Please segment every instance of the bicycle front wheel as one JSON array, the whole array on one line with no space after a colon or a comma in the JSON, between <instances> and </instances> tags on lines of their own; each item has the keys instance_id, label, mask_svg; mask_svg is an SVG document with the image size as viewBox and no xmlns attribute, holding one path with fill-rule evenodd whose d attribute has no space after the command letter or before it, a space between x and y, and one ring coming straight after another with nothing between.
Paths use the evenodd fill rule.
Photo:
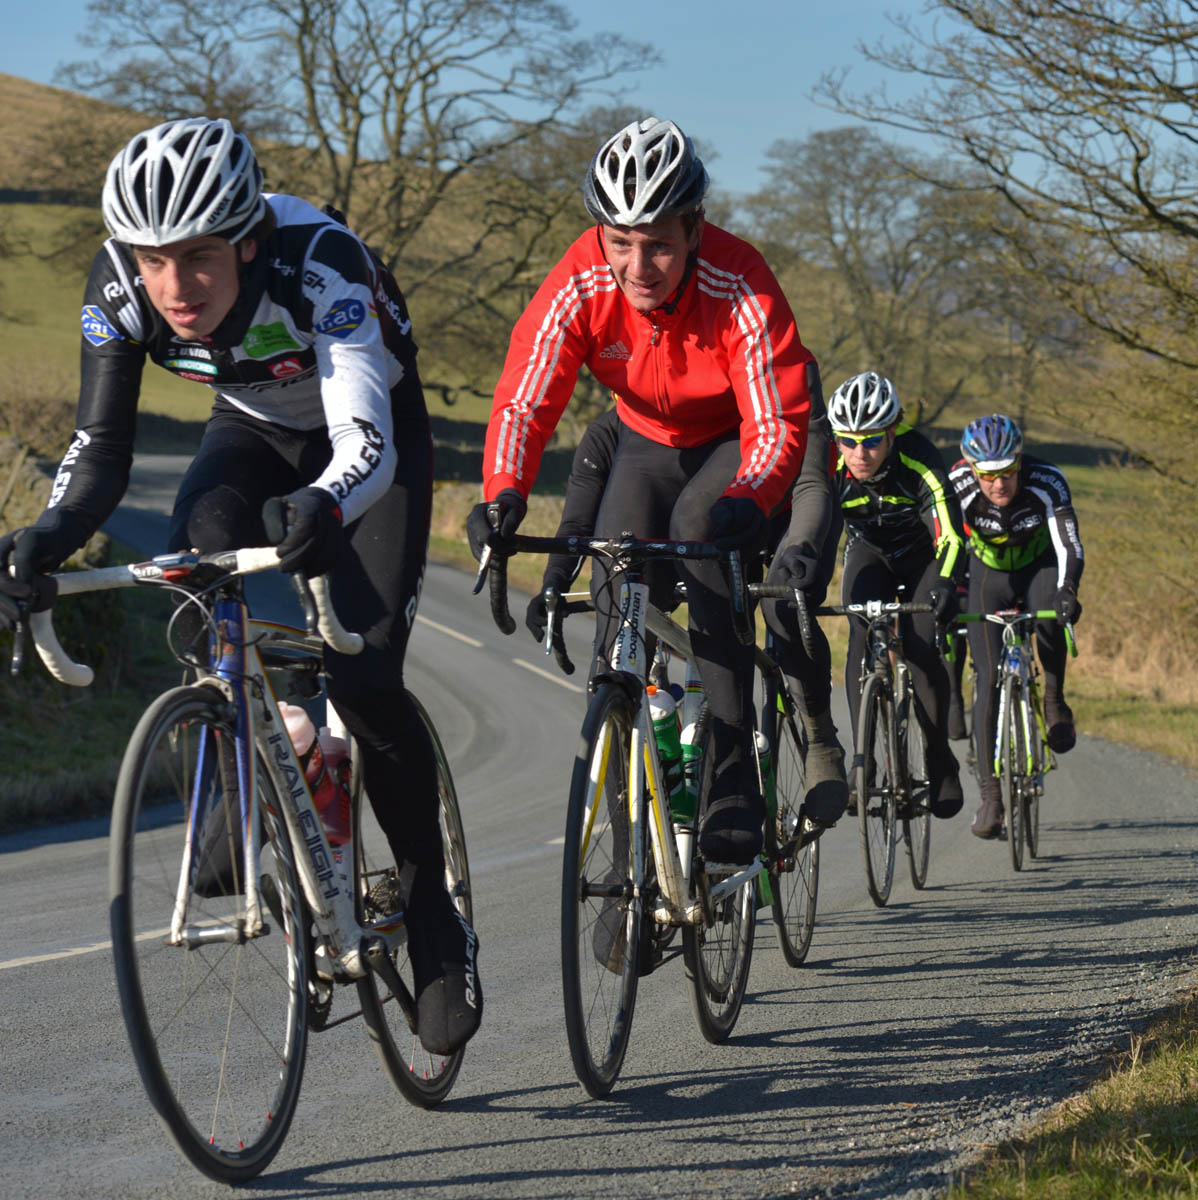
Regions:
<instances>
[{"instance_id":1,"label":"bicycle front wheel","mask_svg":"<svg viewBox=\"0 0 1198 1200\"><path fill-rule=\"evenodd\" d=\"M622 1066L629 1039L637 989L643 918L643 880L636 878L637 838L644 838L645 816L642 810L634 827L630 810L631 735L635 718L633 704L623 690L610 684L601 687L588 707L571 781L563 858L561 897L561 964L567 1038L576 1075L589 1095L599 1099L610 1092Z\"/></svg>"},{"instance_id":2,"label":"bicycle front wheel","mask_svg":"<svg viewBox=\"0 0 1198 1200\"><path fill-rule=\"evenodd\" d=\"M697 855L692 868L692 888L701 894L705 910L712 918L710 925L705 920L684 926L682 943L685 973L690 987L694 1015L704 1038L715 1045L724 1041L732 1032L744 1000L751 961L755 929L757 885L753 878L723 895L720 878L707 875ZM711 724L706 721L703 734L704 790L710 779L712 756L710 752ZM700 819L705 807L705 799L700 797Z\"/></svg>"},{"instance_id":3,"label":"bicycle front wheel","mask_svg":"<svg viewBox=\"0 0 1198 1200\"><path fill-rule=\"evenodd\" d=\"M465 1054L465 1046L449 1054L434 1054L426 1049L382 979L372 971L357 983L364 1022L389 1078L410 1103L430 1109L445 1099L454 1084ZM356 837L355 887L358 922L366 928L397 915L405 902L399 885L399 870L387 838L378 823L357 771L352 792L352 827ZM445 752L429 715L414 696L410 697L427 730L435 755L441 836L445 865L445 886L459 912L473 926L472 894L464 833L456 792ZM405 942L392 950L392 962L409 991L414 994L414 978Z\"/></svg>"},{"instance_id":4,"label":"bicycle front wheel","mask_svg":"<svg viewBox=\"0 0 1198 1200\"><path fill-rule=\"evenodd\" d=\"M918 890L923 888L926 882L930 851L931 820L930 805L930 783L926 760L926 741L913 698L908 694L904 704L904 714L899 723L904 735L902 752L905 756L905 789L903 819L903 836L912 884Z\"/></svg>"},{"instance_id":5,"label":"bicycle front wheel","mask_svg":"<svg viewBox=\"0 0 1198 1200\"><path fill-rule=\"evenodd\" d=\"M1024 801L1026 784L1027 756L1024 723L1024 696L1020 679L1009 675L1003 682L1001 710L1005 715L1001 730L1002 742L1000 754L1002 769L1002 784L1007 821L1008 844L1012 866L1016 872L1022 869L1026 828Z\"/></svg>"},{"instance_id":6,"label":"bicycle front wheel","mask_svg":"<svg viewBox=\"0 0 1198 1200\"><path fill-rule=\"evenodd\" d=\"M805 792L805 744L792 719L776 709L776 694L767 688L765 730L772 725L773 737L767 731L773 750L777 810L774 820L767 824L766 848L770 858L770 882L772 894L772 913L785 961L792 967L801 966L809 950L815 921L819 871L819 838L810 837L804 845L804 835L812 832L804 827L802 805Z\"/></svg>"},{"instance_id":7,"label":"bicycle front wheel","mask_svg":"<svg viewBox=\"0 0 1198 1200\"><path fill-rule=\"evenodd\" d=\"M1038 858L1040 825L1040 805L1045 779L1045 744L1042 738L1037 712L1040 702L1032 688L1025 693L1025 704L1024 723L1026 731L1026 743L1030 752L1030 776L1024 799L1023 809L1026 843L1028 854L1033 859Z\"/></svg>"},{"instance_id":8,"label":"bicycle front wheel","mask_svg":"<svg viewBox=\"0 0 1198 1200\"><path fill-rule=\"evenodd\" d=\"M887 903L893 880L896 832L896 754L894 742L893 711L889 696L881 680L872 674L865 682L860 705L856 746L859 760L855 779L860 838L868 892L875 905L881 907Z\"/></svg>"},{"instance_id":9,"label":"bicycle front wheel","mask_svg":"<svg viewBox=\"0 0 1198 1200\"><path fill-rule=\"evenodd\" d=\"M296 1108L306 1052L307 967L303 934L307 919L281 803L263 762L254 755L262 823L259 890L270 911L260 932L247 928L240 790L237 771L233 708L215 689L199 686L174 689L155 700L135 728L121 765L112 814L109 869L110 913L116 976L127 1033L151 1104L186 1157L205 1175L228 1184L248 1180L262 1171L281 1147ZM184 935L173 945L169 934L177 904L183 905ZM189 836L193 851L190 875L182 876Z\"/></svg>"}]
</instances>

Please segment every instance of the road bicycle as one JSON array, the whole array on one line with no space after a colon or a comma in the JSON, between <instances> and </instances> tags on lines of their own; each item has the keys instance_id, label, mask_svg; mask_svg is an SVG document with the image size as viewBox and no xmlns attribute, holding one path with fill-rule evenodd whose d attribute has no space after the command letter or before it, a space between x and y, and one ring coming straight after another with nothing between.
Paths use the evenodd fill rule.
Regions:
<instances>
[{"instance_id":1,"label":"road bicycle","mask_svg":"<svg viewBox=\"0 0 1198 1200\"><path fill-rule=\"evenodd\" d=\"M308 631L251 616L241 577L278 566L277 550L269 547L210 555L172 554L131 565L54 575L58 596L136 585L166 587L179 602L166 630L188 679L151 702L132 733L120 768L110 825L109 898L115 970L127 1032L149 1101L184 1155L204 1174L229 1184L250 1179L263 1170L280 1148L296 1110L309 1034L361 1015L389 1077L409 1101L428 1108L445 1099L458 1073L464 1054L430 1055L418 1040L403 908L406 881L364 796L356 745L350 740L351 836L345 845L331 845L278 707L282 698L311 703L322 694L322 645L356 654L363 639L342 629L329 602L327 579L313 579ZM464 834L450 770L431 719L417 704L435 749L447 887L459 912L472 923L472 897ZM29 617L36 649L51 673L63 683L86 687L93 673L61 650L48 608ZM334 989L354 985L360 1008L344 1017L331 1017ZM343 733L330 704L327 723Z\"/></svg>"},{"instance_id":2,"label":"road bicycle","mask_svg":"<svg viewBox=\"0 0 1198 1200\"><path fill-rule=\"evenodd\" d=\"M1058 620L1055 608L1030 611L1011 609L988 613L966 613L956 618L963 623L986 621L1002 625L1003 649L995 679L999 705L992 767L1001 785L1009 853L1014 871L1022 871L1025 845L1031 859L1038 857L1040 837L1040 802L1043 795L1045 775L1057 766L1055 755L1048 743L1039 669L1029 633L1037 621ZM980 782L982 775L971 736L969 747L969 762ZM1070 654L1076 655L1076 645L1070 625L1065 627ZM976 696L976 668L973 673Z\"/></svg>"},{"instance_id":3,"label":"road bicycle","mask_svg":"<svg viewBox=\"0 0 1198 1200\"><path fill-rule=\"evenodd\" d=\"M867 890L876 907L886 905L892 888L898 825L900 821L912 885L918 890L925 886L929 862L931 829L930 788L925 739L910 673L894 618L906 614L932 612L928 602L875 601L818 607L812 615L843 615L867 623L866 649L860 672L860 695L849 807L858 819Z\"/></svg>"},{"instance_id":4,"label":"road bicycle","mask_svg":"<svg viewBox=\"0 0 1198 1200\"><path fill-rule=\"evenodd\" d=\"M758 751L758 779L767 803L764 853L748 867L704 862L698 846L710 767L710 718L687 632L650 601L644 571L650 562L722 559L730 564L738 636L748 645L754 636L737 553L725 554L706 543L649 541L633 538L539 538L518 536L504 540L504 552L602 556L619 623L607 660L594 677L571 780L562 871L561 958L567 1037L575 1071L584 1089L595 1099L608 1095L618 1077L628 1045L639 979L664 963L675 932L681 928L681 951L697 1024L706 1040L719 1044L731 1034L745 998L758 904L770 904L788 963L800 964L810 942L818 876L817 830L802 816L804 746L781 672L772 661L764 677L765 702ZM675 658L685 663L681 716L685 773L684 797L672 793L650 716L649 688L670 688L668 665ZM549 591L546 646L570 672L560 628L566 614L591 609L590 597L567 596L562 603ZM478 587L489 568L493 616L504 633L516 628L507 607L504 559L484 553Z\"/></svg>"}]
</instances>

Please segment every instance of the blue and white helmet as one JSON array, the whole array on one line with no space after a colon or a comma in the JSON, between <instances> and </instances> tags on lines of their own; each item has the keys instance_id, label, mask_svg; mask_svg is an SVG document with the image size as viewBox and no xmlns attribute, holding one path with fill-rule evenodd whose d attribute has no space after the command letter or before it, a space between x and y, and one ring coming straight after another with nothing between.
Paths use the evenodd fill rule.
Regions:
<instances>
[{"instance_id":1,"label":"blue and white helmet","mask_svg":"<svg viewBox=\"0 0 1198 1200\"><path fill-rule=\"evenodd\" d=\"M137 245L158 247L198 236L218 235L234 243L244 237L266 214L266 203L262 193L262 174L249 141L225 119L189 118L166 122L136 135L110 162L102 194L102 213L106 225L115 240Z\"/></svg>"},{"instance_id":2,"label":"blue and white helmet","mask_svg":"<svg viewBox=\"0 0 1198 1200\"><path fill-rule=\"evenodd\" d=\"M674 122L650 117L627 125L604 143L595 155L583 183L583 201L588 212L599 224L632 227L699 210L708 184L708 175L690 140Z\"/></svg>"},{"instance_id":3,"label":"blue and white helmet","mask_svg":"<svg viewBox=\"0 0 1198 1200\"><path fill-rule=\"evenodd\" d=\"M867 371L851 377L836 388L828 404L829 423L834 431L860 431L889 428L898 422L902 410L896 390L888 379L873 371Z\"/></svg>"},{"instance_id":4,"label":"blue and white helmet","mask_svg":"<svg viewBox=\"0 0 1198 1200\"><path fill-rule=\"evenodd\" d=\"M991 471L1002 470L1012 465L1019 457L1022 451L1023 439L1020 429L1011 418L1000 414L993 414L976 419L965 428L960 443L962 455L980 470Z\"/></svg>"}]
</instances>

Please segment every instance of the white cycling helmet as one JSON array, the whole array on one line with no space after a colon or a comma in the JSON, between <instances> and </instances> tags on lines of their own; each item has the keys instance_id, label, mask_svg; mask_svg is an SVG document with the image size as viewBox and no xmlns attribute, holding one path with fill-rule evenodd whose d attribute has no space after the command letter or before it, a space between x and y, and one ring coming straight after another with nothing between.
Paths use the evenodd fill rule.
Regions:
<instances>
[{"instance_id":1,"label":"white cycling helmet","mask_svg":"<svg viewBox=\"0 0 1198 1200\"><path fill-rule=\"evenodd\" d=\"M600 224L628 227L649 224L665 218L699 210L708 184L708 176L690 140L674 122L648 118L630 123L603 144L594 157L583 184L583 200L589 214Z\"/></svg>"},{"instance_id":2,"label":"white cycling helmet","mask_svg":"<svg viewBox=\"0 0 1198 1200\"><path fill-rule=\"evenodd\" d=\"M888 428L899 421L900 405L896 390L889 380L870 370L845 380L835 391L828 404L829 423L834 431L859 431Z\"/></svg>"},{"instance_id":3,"label":"white cycling helmet","mask_svg":"<svg viewBox=\"0 0 1198 1200\"><path fill-rule=\"evenodd\" d=\"M164 123L136 135L109 165L102 196L103 221L117 241L147 246L161 246L198 236L219 235L235 244L266 215L266 203L262 193L262 174L247 138L234 130L228 119L187 118Z\"/></svg>"}]
</instances>

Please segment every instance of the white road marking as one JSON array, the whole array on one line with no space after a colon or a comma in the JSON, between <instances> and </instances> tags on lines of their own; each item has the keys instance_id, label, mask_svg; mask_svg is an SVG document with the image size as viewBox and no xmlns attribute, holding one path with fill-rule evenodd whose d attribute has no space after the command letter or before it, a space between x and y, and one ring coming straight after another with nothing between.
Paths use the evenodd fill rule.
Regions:
<instances>
[{"instance_id":1,"label":"white road marking","mask_svg":"<svg viewBox=\"0 0 1198 1200\"><path fill-rule=\"evenodd\" d=\"M426 625L440 632L475 648L480 648L485 644L481 641L473 638L417 613L416 621Z\"/></svg>"},{"instance_id":2,"label":"white road marking","mask_svg":"<svg viewBox=\"0 0 1198 1200\"><path fill-rule=\"evenodd\" d=\"M511 661L524 669L560 686L577 693L585 693L585 688L580 685L572 683L561 677L520 659L512 659Z\"/></svg>"}]
</instances>

